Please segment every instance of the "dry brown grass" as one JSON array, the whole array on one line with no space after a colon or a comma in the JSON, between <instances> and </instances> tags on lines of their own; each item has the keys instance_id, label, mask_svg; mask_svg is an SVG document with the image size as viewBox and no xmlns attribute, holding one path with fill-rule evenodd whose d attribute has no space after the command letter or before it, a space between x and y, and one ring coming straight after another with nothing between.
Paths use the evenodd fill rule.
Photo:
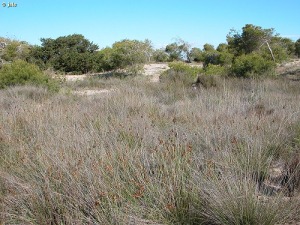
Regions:
<instances>
[{"instance_id":1,"label":"dry brown grass","mask_svg":"<svg viewBox=\"0 0 300 225\"><path fill-rule=\"evenodd\" d=\"M260 187L268 178L271 165L280 160L288 160L290 153L295 152L295 148L288 143L298 135L290 131L299 121L300 108L299 99L300 94L299 83L279 80L252 81L248 80L222 80L218 88L196 90L178 85L146 84L135 79L121 81L115 94L94 96L58 95L48 95L46 91L30 87L17 87L0 92L0 222L7 224L148 224L271 224L287 222L291 219L297 219L298 192L287 202L284 193L279 192L273 196L267 196Z\"/></svg>"}]
</instances>

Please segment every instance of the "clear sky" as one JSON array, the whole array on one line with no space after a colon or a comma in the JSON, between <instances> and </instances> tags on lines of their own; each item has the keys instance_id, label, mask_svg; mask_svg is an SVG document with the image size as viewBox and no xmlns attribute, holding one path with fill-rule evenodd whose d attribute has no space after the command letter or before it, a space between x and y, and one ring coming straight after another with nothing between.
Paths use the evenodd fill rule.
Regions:
<instances>
[{"instance_id":1,"label":"clear sky","mask_svg":"<svg viewBox=\"0 0 300 225\"><path fill-rule=\"evenodd\" d=\"M246 24L252 24L266 28L273 28L282 36L297 40L300 36L300 0L8 0L0 0L0 36L29 42L31 44L40 44L40 38L55 38L76 33L81 34L94 43L98 44L100 48L110 46L115 42L126 38L141 40L150 39L156 48L162 47L180 38L188 42L194 46L202 48L203 44L208 43L212 44L216 47L219 43L226 42L226 36L232 27L239 30ZM17 7L7 7L9 2L16 3ZM1 6L6 2L6 7Z\"/></svg>"}]
</instances>

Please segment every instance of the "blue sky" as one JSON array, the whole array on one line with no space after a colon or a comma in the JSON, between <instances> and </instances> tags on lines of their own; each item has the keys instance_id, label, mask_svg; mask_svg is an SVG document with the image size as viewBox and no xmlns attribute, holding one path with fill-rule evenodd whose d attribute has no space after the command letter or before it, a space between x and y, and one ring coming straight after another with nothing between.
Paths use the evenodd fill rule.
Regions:
<instances>
[{"instance_id":1,"label":"blue sky","mask_svg":"<svg viewBox=\"0 0 300 225\"><path fill-rule=\"evenodd\" d=\"M141 40L150 39L156 48L162 47L180 38L188 42L194 46L202 48L203 44L208 43L215 45L226 41L226 36L232 27L239 30L246 24L252 24L266 28L275 28L276 32L283 36L296 40L300 37L300 0L173 0L59 0L0 0L0 36L29 42L31 44L40 44L40 38L55 38L76 33L84 35L88 39L99 45L100 48L110 46L115 42L126 38ZM2 3L17 3L15 8L2 7Z\"/></svg>"}]
</instances>

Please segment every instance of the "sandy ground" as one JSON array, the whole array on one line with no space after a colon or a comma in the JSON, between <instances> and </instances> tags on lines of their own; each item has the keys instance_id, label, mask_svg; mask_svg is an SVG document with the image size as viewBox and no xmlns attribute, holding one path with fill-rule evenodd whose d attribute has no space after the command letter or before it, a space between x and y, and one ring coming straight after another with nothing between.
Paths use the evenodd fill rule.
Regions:
<instances>
[{"instance_id":1,"label":"sandy ground","mask_svg":"<svg viewBox=\"0 0 300 225\"><path fill-rule=\"evenodd\" d=\"M89 75L67 75L65 76L66 80L67 81L78 81L83 80Z\"/></svg>"},{"instance_id":2,"label":"sandy ground","mask_svg":"<svg viewBox=\"0 0 300 225\"><path fill-rule=\"evenodd\" d=\"M146 76L150 76L150 81L153 82L159 82L159 77L161 74L163 72L169 69L169 67L167 63L158 63L156 64L146 64L144 67L144 75Z\"/></svg>"},{"instance_id":3,"label":"sandy ground","mask_svg":"<svg viewBox=\"0 0 300 225\"><path fill-rule=\"evenodd\" d=\"M157 63L153 64L146 64L144 67L144 73L143 75L148 77L150 78L150 82L159 82L159 77L163 71L169 69L168 64L166 63ZM99 89L97 90L86 90L74 91L74 93L80 95L89 96L101 94L107 94L112 92L116 90L110 89ZM94 74L88 74L83 75L66 75L65 77L66 81L71 82L84 80L86 78L90 76L93 76Z\"/></svg>"},{"instance_id":4,"label":"sandy ground","mask_svg":"<svg viewBox=\"0 0 300 225\"><path fill-rule=\"evenodd\" d=\"M276 68L276 73L280 75L284 75L289 78L293 79L300 80L300 59L295 59L291 61L280 65ZM159 82L159 76L165 71L169 69L169 67L167 63L151 63L153 64L148 64L144 65L144 76L149 77L149 81L152 82ZM111 92L115 90L109 89L103 89L99 90L89 90L75 91L76 94L89 96L99 94L105 94ZM67 75L63 77L68 81L79 81L83 80L87 77L95 75L99 75L99 73L97 74L73 75ZM190 65L193 66L202 67L202 65L200 64L196 64L194 65Z\"/></svg>"},{"instance_id":5,"label":"sandy ground","mask_svg":"<svg viewBox=\"0 0 300 225\"><path fill-rule=\"evenodd\" d=\"M284 63L283 63L276 68L276 73L282 75L287 75L295 73L299 73L300 67L300 59L294 59L294 60Z\"/></svg>"},{"instance_id":6,"label":"sandy ground","mask_svg":"<svg viewBox=\"0 0 300 225\"><path fill-rule=\"evenodd\" d=\"M151 77L150 80L152 82L157 82L159 81L159 77L163 71L164 71L170 68L169 67L167 63L156 63L152 64L148 64L144 65L144 73L143 75ZM67 82L68 81L77 81L84 80L86 77L96 75L102 74L100 73L96 74L92 74L76 75L66 75L64 76Z\"/></svg>"}]
</instances>

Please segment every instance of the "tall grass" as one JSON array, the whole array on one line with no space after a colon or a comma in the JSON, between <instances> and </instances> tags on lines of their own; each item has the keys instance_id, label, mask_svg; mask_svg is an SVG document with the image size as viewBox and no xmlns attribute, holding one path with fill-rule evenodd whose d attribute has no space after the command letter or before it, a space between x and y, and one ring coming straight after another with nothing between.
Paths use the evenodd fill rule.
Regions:
<instances>
[{"instance_id":1,"label":"tall grass","mask_svg":"<svg viewBox=\"0 0 300 225\"><path fill-rule=\"evenodd\" d=\"M121 81L113 94L93 97L66 95L48 95L44 90L31 87L17 87L0 91L0 222L6 224L184 224L278 224L297 219L299 203L297 190L290 200L280 191L270 197L263 189L268 185L272 164L287 159L286 155L295 153L295 136L291 135L291 130L299 121L300 105L298 84L285 81L267 80L258 82L246 80L224 80L218 88L194 90L188 87L170 88L169 84L146 84L135 79Z\"/></svg>"}]
</instances>

